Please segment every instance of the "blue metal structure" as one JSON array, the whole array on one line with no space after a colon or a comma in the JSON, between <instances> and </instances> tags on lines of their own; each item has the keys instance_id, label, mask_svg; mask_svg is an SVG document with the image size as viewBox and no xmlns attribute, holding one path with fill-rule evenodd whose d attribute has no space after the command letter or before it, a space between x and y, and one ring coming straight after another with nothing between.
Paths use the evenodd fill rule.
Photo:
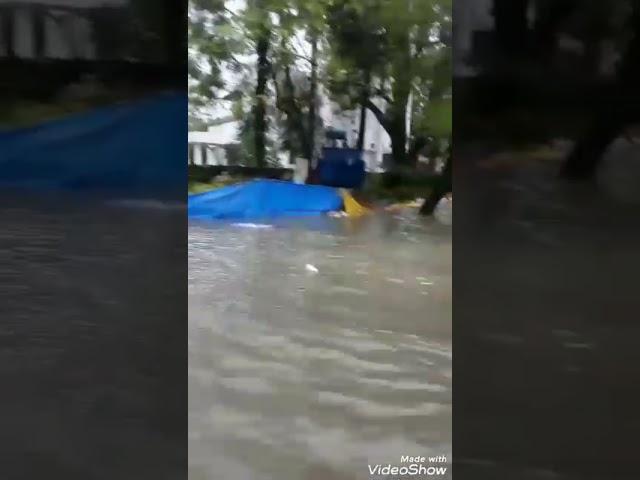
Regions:
<instances>
[{"instance_id":1,"label":"blue metal structure","mask_svg":"<svg viewBox=\"0 0 640 480\"><path fill-rule=\"evenodd\" d=\"M357 189L362 187L364 183L366 175L365 163L362 157L362 152L356 149L350 148L325 147L321 158L318 163L316 174L319 182L323 185L342 188Z\"/></svg>"}]
</instances>

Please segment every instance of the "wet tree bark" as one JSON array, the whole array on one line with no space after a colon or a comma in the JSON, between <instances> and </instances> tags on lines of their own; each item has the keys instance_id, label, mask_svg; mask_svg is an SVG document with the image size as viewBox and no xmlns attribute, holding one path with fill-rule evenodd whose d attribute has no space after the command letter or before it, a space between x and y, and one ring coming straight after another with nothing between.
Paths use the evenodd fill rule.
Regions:
<instances>
[{"instance_id":1,"label":"wet tree bark","mask_svg":"<svg viewBox=\"0 0 640 480\"><path fill-rule=\"evenodd\" d=\"M396 60L392 66L394 81L392 85L392 98L386 99L387 107L384 112L369 99L365 103L366 107L374 114L381 125L390 136L393 161L393 167L404 167L411 166L407 150L407 111L411 88L411 53L409 32L395 39L395 47L399 52L403 52Z\"/></svg>"},{"instance_id":2,"label":"wet tree bark","mask_svg":"<svg viewBox=\"0 0 640 480\"><path fill-rule=\"evenodd\" d=\"M391 122L391 127L389 132L391 139L393 160L394 166L400 167L407 166L408 162L408 157L406 149L406 122L403 115L395 115Z\"/></svg>"},{"instance_id":3,"label":"wet tree bark","mask_svg":"<svg viewBox=\"0 0 640 480\"><path fill-rule=\"evenodd\" d=\"M270 33L267 28L263 28L260 33L256 46L257 60L257 80L255 94L254 119L254 142L256 167L264 167L266 163L266 139L267 129L266 106L266 91L269 74L268 50Z\"/></svg>"},{"instance_id":4,"label":"wet tree bark","mask_svg":"<svg viewBox=\"0 0 640 480\"><path fill-rule=\"evenodd\" d=\"M284 65L283 72L282 88L281 88L275 71L272 71L273 80L276 96L276 105L279 110L286 114L286 128L290 141L290 147L291 151L301 155L305 158L309 159L311 155L311 147L308 142L310 135L306 128L304 113L297 101L295 86L292 79L289 65Z\"/></svg>"},{"instance_id":5,"label":"wet tree bark","mask_svg":"<svg viewBox=\"0 0 640 480\"><path fill-rule=\"evenodd\" d=\"M393 159L394 165L400 167L410 166L407 153L407 111L411 89L411 53L409 32L397 39L397 44L398 52L402 52L398 59L394 64L394 81L392 85L392 90L393 102L390 106L389 112L390 116L389 127L388 132L391 138Z\"/></svg>"},{"instance_id":6,"label":"wet tree bark","mask_svg":"<svg viewBox=\"0 0 640 480\"><path fill-rule=\"evenodd\" d=\"M308 137L307 141L308 149L307 155L308 161L308 175L309 177L313 168L315 152L316 117L317 103L318 77L318 33L313 29L310 36L311 50L311 65L310 88L309 96L308 125Z\"/></svg>"},{"instance_id":7,"label":"wet tree bark","mask_svg":"<svg viewBox=\"0 0 640 480\"><path fill-rule=\"evenodd\" d=\"M356 148L360 151L364 151L364 145L366 129L366 115L367 109L364 103L362 103L360 108L360 112L359 127L358 136Z\"/></svg>"},{"instance_id":8,"label":"wet tree bark","mask_svg":"<svg viewBox=\"0 0 640 480\"><path fill-rule=\"evenodd\" d=\"M370 96L370 72L371 71L367 70L364 75L363 87L362 87L360 115L358 136L356 148L360 151L364 151L364 145L366 133L366 117L367 109L366 104L369 100Z\"/></svg>"},{"instance_id":9,"label":"wet tree bark","mask_svg":"<svg viewBox=\"0 0 640 480\"><path fill-rule=\"evenodd\" d=\"M448 149L447 158L444 169L441 176L436 183L430 195L426 198L424 203L421 208L420 213L424 215L432 215L439 201L448 193L452 192L452 145L450 140Z\"/></svg>"},{"instance_id":10,"label":"wet tree bark","mask_svg":"<svg viewBox=\"0 0 640 480\"><path fill-rule=\"evenodd\" d=\"M418 156L422 150L428 145L430 141L433 142L433 140L423 135L418 135L413 141L409 149L408 154L409 160L413 165L417 164Z\"/></svg>"}]
</instances>

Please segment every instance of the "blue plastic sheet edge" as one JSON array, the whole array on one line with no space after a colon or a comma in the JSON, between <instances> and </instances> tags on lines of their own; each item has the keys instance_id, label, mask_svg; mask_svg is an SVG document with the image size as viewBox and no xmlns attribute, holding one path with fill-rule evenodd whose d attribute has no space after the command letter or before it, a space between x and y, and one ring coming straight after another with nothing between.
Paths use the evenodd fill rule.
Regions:
<instances>
[{"instance_id":1,"label":"blue plastic sheet edge","mask_svg":"<svg viewBox=\"0 0 640 480\"><path fill-rule=\"evenodd\" d=\"M343 202L342 197L337 189L331 187L315 185L299 185L291 182L272 180L255 180L250 182L221 188L213 191L190 195L188 199L188 215L189 219L216 221L224 220L233 221L249 221L271 220L280 218L317 216L341 209Z\"/></svg>"},{"instance_id":2,"label":"blue plastic sheet edge","mask_svg":"<svg viewBox=\"0 0 640 480\"><path fill-rule=\"evenodd\" d=\"M188 100L185 94L168 93L134 102L107 107L26 128L0 131L0 186L34 190L61 189L75 191L97 190L142 195L149 193L184 197L187 181L186 149L188 132L187 121Z\"/></svg>"}]
</instances>

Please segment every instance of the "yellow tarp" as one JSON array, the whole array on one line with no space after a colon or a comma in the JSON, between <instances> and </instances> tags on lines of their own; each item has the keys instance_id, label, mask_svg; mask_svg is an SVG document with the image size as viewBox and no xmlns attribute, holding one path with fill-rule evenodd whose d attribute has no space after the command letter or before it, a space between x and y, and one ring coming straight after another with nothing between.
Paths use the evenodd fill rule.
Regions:
<instances>
[{"instance_id":1,"label":"yellow tarp","mask_svg":"<svg viewBox=\"0 0 640 480\"><path fill-rule=\"evenodd\" d=\"M341 193L343 200L344 205L344 209L346 213L349 217L359 217L370 213L370 209L367 208L359 204L353 197L349 191L342 189Z\"/></svg>"}]
</instances>

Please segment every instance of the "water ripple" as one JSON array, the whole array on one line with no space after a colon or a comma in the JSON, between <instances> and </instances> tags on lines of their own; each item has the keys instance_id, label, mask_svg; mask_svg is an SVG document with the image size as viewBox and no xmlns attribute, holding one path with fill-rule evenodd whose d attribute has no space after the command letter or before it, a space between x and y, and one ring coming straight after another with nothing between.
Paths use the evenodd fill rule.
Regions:
<instances>
[{"instance_id":1,"label":"water ripple","mask_svg":"<svg viewBox=\"0 0 640 480\"><path fill-rule=\"evenodd\" d=\"M398 462L401 455L450 455L451 421L451 247L449 234L431 221L423 224L405 219L393 229L374 224L368 229L323 231L300 228L231 228L191 225L189 235L189 448L190 478L296 479L314 476L328 479L369 478L367 463ZM304 275L305 264L315 265L319 275ZM428 282L431 295L425 296L421 282Z\"/></svg>"}]
</instances>

